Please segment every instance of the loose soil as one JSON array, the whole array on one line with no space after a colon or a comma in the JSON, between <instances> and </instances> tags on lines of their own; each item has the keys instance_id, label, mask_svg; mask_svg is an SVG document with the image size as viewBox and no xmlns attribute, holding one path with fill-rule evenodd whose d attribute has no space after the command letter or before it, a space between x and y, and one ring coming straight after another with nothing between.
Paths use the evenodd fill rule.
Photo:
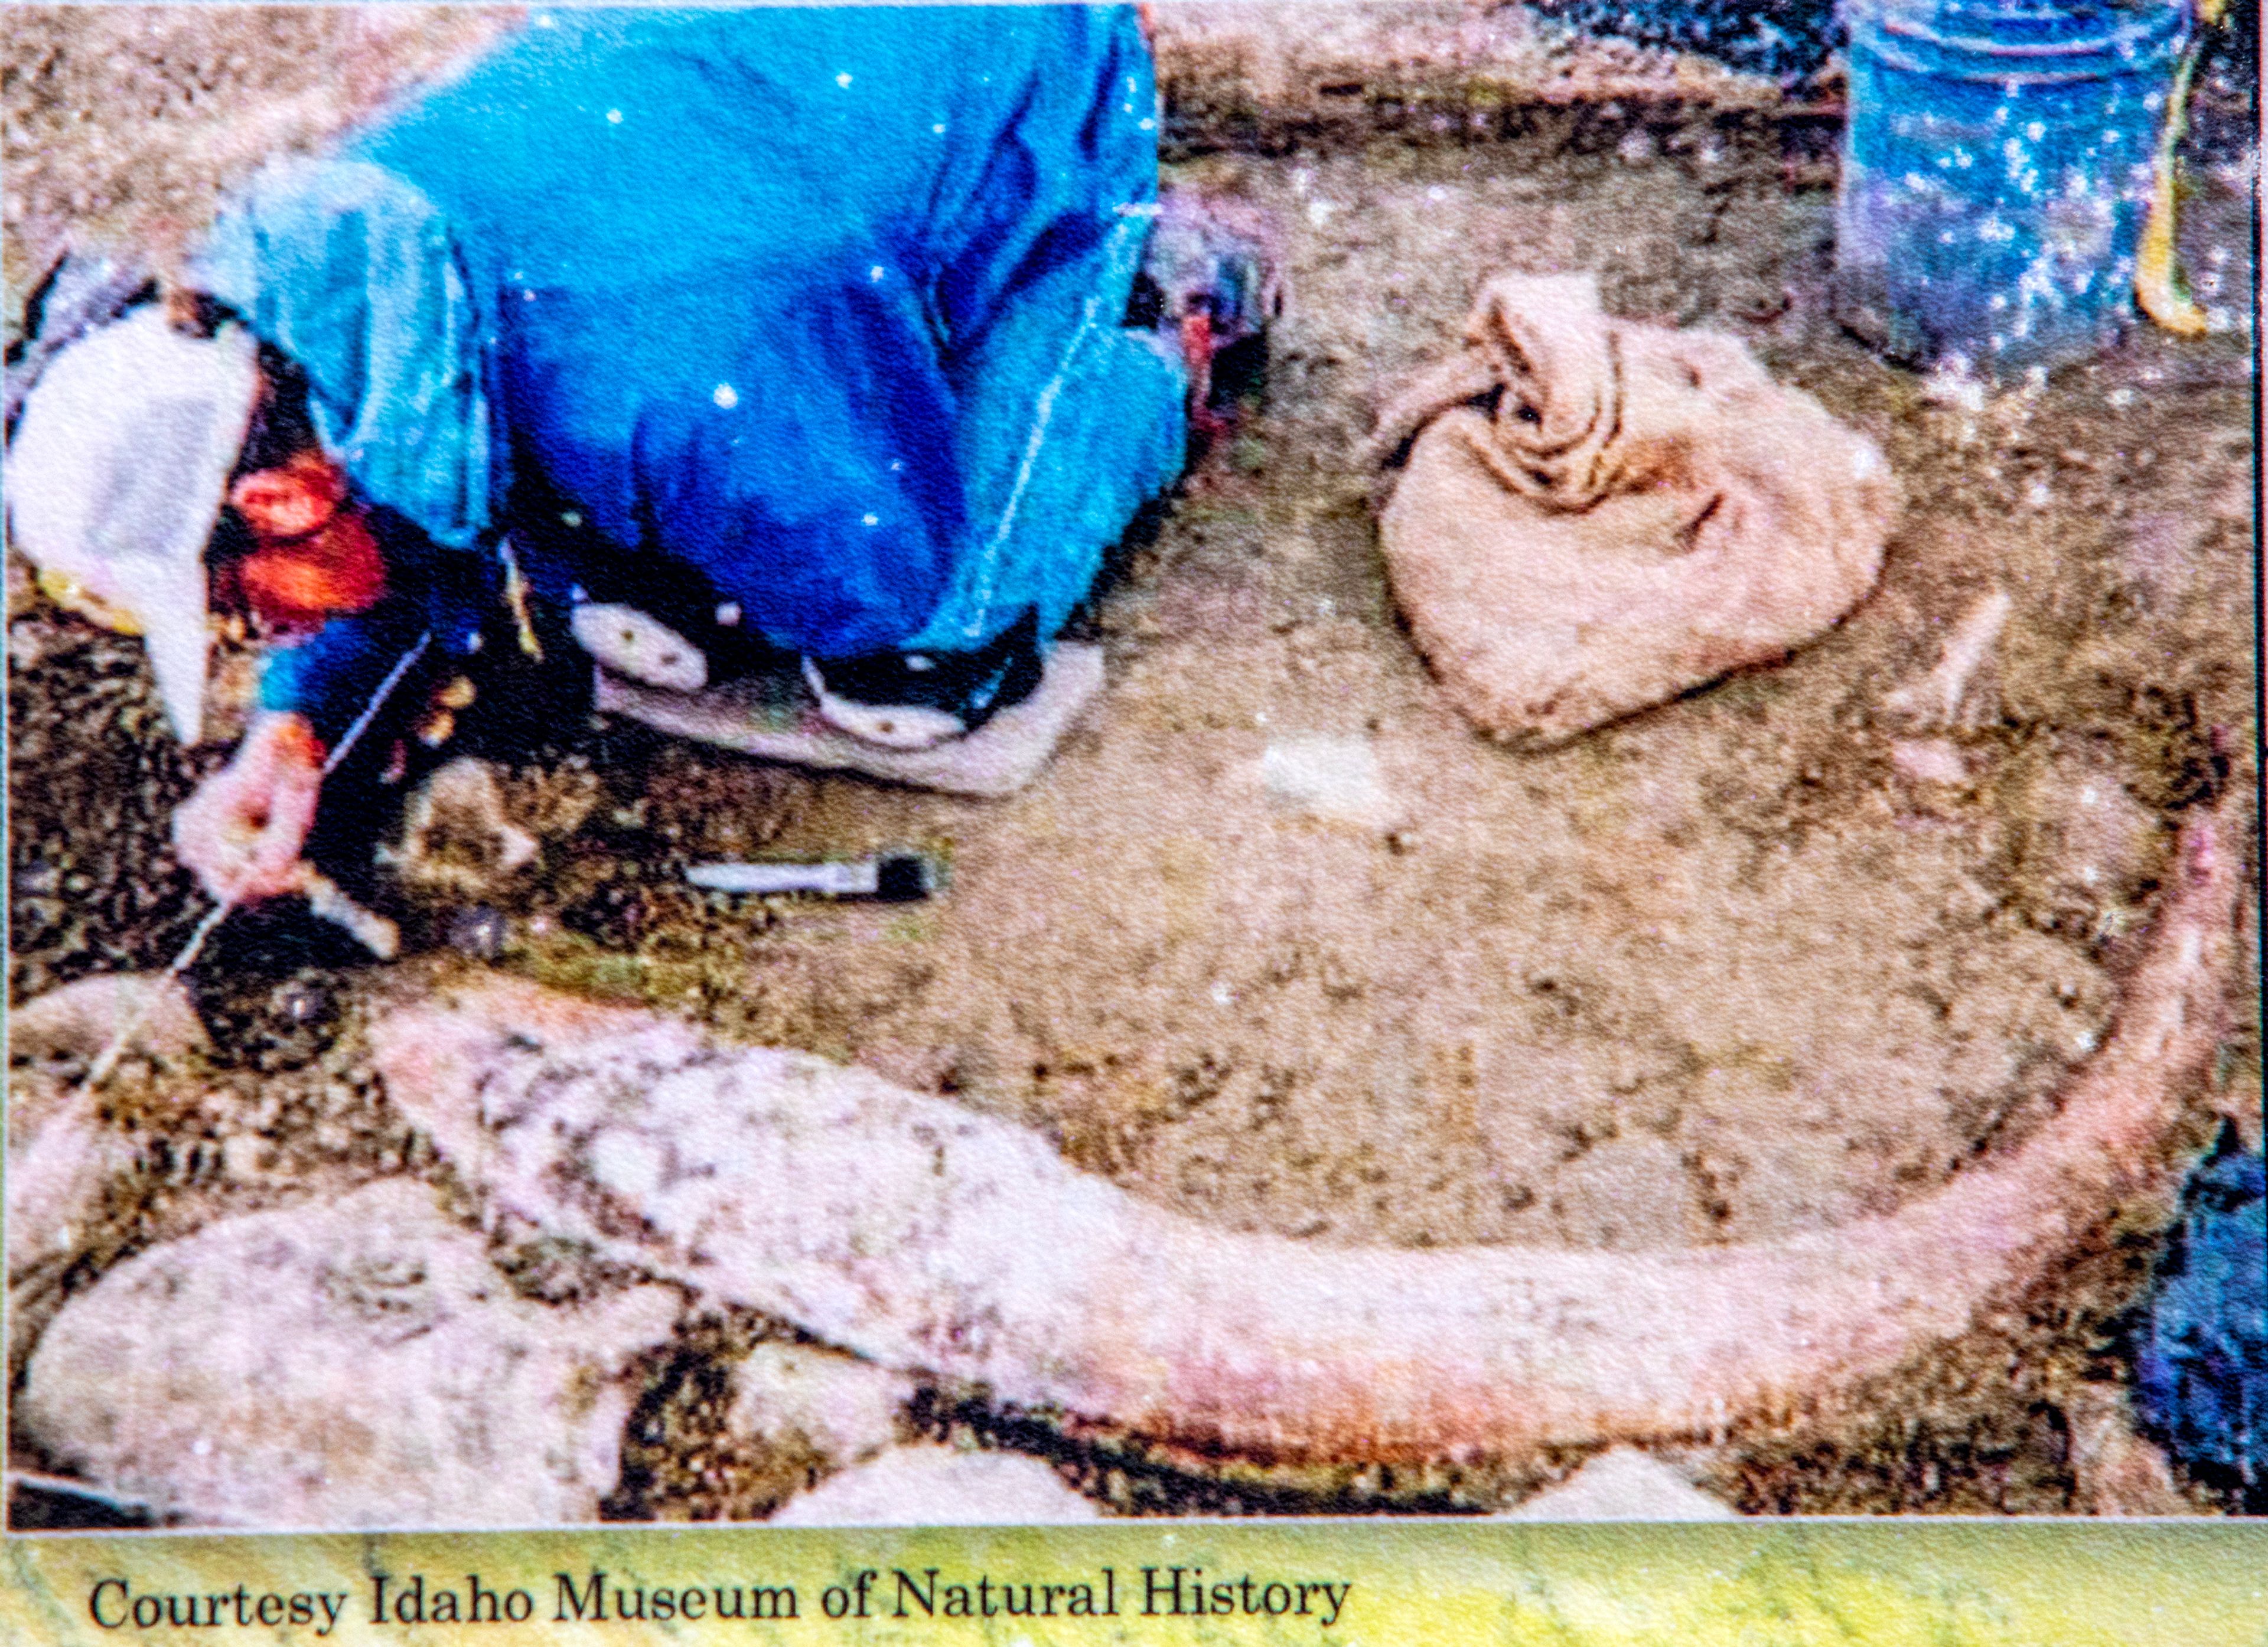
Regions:
<instances>
[{"instance_id":1,"label":"loose soil","mask_svg":"<svg viewBox=\"0 0 2268 1647\"><path fill-rule=\"evenodd\" d=\"M496 962L556 983L687 1011L732 1037L809 1048L1045 1129L1076 1162L1194 1216L1323 1240L1416 1246L1505 1241L1629 1248L1760 1239L1893 1209L2051 1120L2055 1089L2106 1033L2183 812L2218 798L2250 839L2254 695L2248 173L2207 155L2188 221L2191 269L2231 329L2195 342L2139 330L2118 350L2043 379L1940 396L1841 334L1826 310L1833 184L1812 127L1755 115L1543 111L1471 143L1373 140L1178 161L1169 180L1263 210L1279 228L1289 293L1264 390L1130 547L1081 626L1108 647L1109 689L1037 784L1011 801L973 802L777 770L611 727L566 739L509 775L506 808L545 842L533 867L468 893L461 875L404 878L412 934L460 933L469 904L494 910ZM1595 269L1615 312L1724 327L1883 446L1911 496L1880 589L1838 629L1781 667L1749 673L1547 754L1497 749L1448 710L1398 627L1371 524L1382 482L1351 456L1386 393L1453 343L1476 283L1500 269ZM11 999L96 968L161 966L202 908L169 857L164 819L210 754L168 751L135 648L11 592ZM2103 1241L2031 1303L1857 1414L1743 1438L1701 1467L1748 1508L2066 1510L2077 1504L2056 1392L2120 1377L2113 1327L2149 1261L2146 1232L2105 1210ZM1566 1461L1390 1481L1189 1471L1123 1438L1065 1466L1123 1508L1466 1507ZM835 856L904 847L932 852L951 871L942 897L894 908L731 900L684 888L681 865L711 856ZM416 978L331 970L302 977L325 1010L215 974L202 987L240 1060ZM1951 629L1995 590L2012 612L1952 726L1916 729L1885 700L1933 666ZM672 1480L668 1391L656 1386L623 1513L731 1513L732 1499ZM188 162L94 155L79 186L92 219L134 198L133 166L179 183ZM2257 1109L2256 1042L2242 1031L2198 1108ZM929 1419L1008 1445L1065 1445L946 1395ZM57 160L9 158L11 233L22 234L26 179L53 198ZM22 101L30 48L11 41L11 137L55 111ZM67 27L40 73L69 80Z\"/></svg>"},{"instance_id":2,"label":"loose soil","mask_svg":"<svg viewBox=\"0 0 2268 1647\"><path fill-rule=\"evenodd\" d=\"M2132 351L1970 413L1932 408L1818 315L1825 191L1788 192L1763 167L1565 155L1540 143L1193 166L1183 180L1263 204L1289 226L1291 290L1268 408L1195 476L1095 619L1113 663L1107 700L1032 790L1007 803L961 803L845 781L807 783L763 849L790 857L916 845L950 861L950 893L915 911L782 905L733 961L717 1004L739 1033L850 1057L1054 1130L1074 1159L1195 1214L1293 1234L1418 1246L1501 1240L1630 1246L1755 1239L1883 1210L2022 1134L2110 1022L2116 950L2144 921L2177 812L2225 782L2212 742L2249 743L2246 383L2237 349ZM1371 536L1371 482L1347 457L1384 388L1450 340L1479 276L1498 267L1600 268L1613 307L1733 327L1778 369L1881 440L1915 493L1883 589L1839 632L1781 669L1752 673L1547 755L1498 751L1445 708L1396 625ZM1929 668L1948 629L1994 588L2015 601L1980 708L1948 739L1971 776L1950 783L1903 775L1885 693ZM726 850L709 761L688 758L644 790L646 830ZM1265 775L1320 739L1375 761L1378 791L1301 805ZM639 952L664 969L693 911L644 913ZM584 956L535 943L538 973L570 979Z\"/></svg>"}]
</instances>

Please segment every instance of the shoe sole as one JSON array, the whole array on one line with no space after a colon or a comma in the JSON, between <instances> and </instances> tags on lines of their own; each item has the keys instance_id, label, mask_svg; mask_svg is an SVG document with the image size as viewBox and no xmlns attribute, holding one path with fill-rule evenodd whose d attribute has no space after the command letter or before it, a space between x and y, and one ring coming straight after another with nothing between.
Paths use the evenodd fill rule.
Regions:
<instances>
[{"instance_id":1,"label":"shoe sole","mask_svg":"<svg viewBox=\"0 0 2268 1647\"><path fill-rule=\"evenodd\" d=\"M1102 648L1087 644L1057 644L1045 663L1041 683L1028 698L1000 712L973 734L928 749L900 752L867 743L820 723L814 712L786 717L729 685L695 695L658 690L598 669L593 706L676 736L764 759L822 771L845 771L917 788L984 798L1010 796L1031 783L1081 712L1100 693L1104 682Z\"/></svg>"}]
</instances>

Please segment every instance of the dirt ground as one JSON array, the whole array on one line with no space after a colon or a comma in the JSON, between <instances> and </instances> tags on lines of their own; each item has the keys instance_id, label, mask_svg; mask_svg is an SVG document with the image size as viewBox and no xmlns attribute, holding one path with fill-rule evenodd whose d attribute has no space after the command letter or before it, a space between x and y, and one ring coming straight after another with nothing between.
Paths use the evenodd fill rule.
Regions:
<instances>
[{"instance_id":1,"label":"dirt ground","mask_svg":"<svg viewBox=\"0 0 2268 1647\"><path fill-rule=\"evenodd\" d=\"M462 965L448 938L542 981L687 1011L733 1037L808 1048L1044 1129L1072 1160L1191 1215L1328 1241L1636 1247L1748 1241L1889 1210L2051 1121L2056 1088L2105 1034L2184 811L2218 799L2250 840L2255 779L2249 151L2201 154L2189 263L2226 329L2188 343L2142 329L2102 359L1983 393L1937 389L1868 354L1829 316L1833 133L1757 112L1540 110L1477 139L1382 137L1182 158L1168 180L1264 210L1281 232L1289 294L1264 390L1130 549L1082 626L1107 646L1109 688L1038 783L1013 800L976 802L787 773L609 728L568 738L510 775L508 807L544 844L515 876L428 874L401 894L431 952L383 987ZM1611 310L1727 329L1882 445L1911 499L1879 588L1839 629L1782 667L1749 673L1547 754L1492 747L1447 709L1397 624L1372 526L1381 482L1351 455L1383 396L1453 341L1478 280L1501 270L1597 269ZM1727 1440L1694 1467L1747 1510L2058 1511L2087 1508L2071 1414L2123 1382L2117 1326L2151 1259L2150 1213L2106 1210L2102 1239L2026 1305L1846 1413ZM136 653L15 591L10 634L11 1000L95 968L160 966L202 908L168 856L165 815L214 752L170 753ZM1459 1472L1300 1474L1157 1458L1131 1437L1070 1444L1041 1423L938 1398L933 1426L1046 1452L1123 1509L1466 1508L1568 1460ZM284 969L253 982L208 974L205 1001L246 1073L313 1072L379 980L367 972ZM835 856L905 847L950 867L943 896L895 909L736 900L686 889L682 864L717 855ZM767 1328L725 1323L655 1371L621 1511L713 1514L742 1501L697 1467L704 1369ZM1996 591L2012 610L1953 727L1915 728L1887 700L1932 666L1950 629ZM351 1082L347 1109L270 1105L261 1135L347 1169L409 1158ZM2257 1115L2257 1047L2239 1029L2180 1149L2201 1140L2212 1109ZM10 153L11 235L49 232L29 206ZM91 162L85 210L99 217L117 173Z\"/></svg>"}]
</instances>

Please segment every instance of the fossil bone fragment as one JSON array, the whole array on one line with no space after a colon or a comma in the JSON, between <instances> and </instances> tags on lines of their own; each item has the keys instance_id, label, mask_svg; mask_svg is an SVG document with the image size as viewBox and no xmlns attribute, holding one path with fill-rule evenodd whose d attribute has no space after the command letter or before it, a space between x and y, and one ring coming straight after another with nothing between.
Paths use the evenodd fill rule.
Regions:
<instances>
[{"instance_id":1,"label":"fossil bone fragment","mask_svg":"<svg viewBox=\"0 0 2268 1647\"><path fill-rule=\"evenodd\" d=\"M2013 608L2007 592L1997 589L1976 601L1943 643L1938 663L1926 674L1889 694L1884 700L1885 708L1919 728L1933 730L1955 727L1960 724L1962 709L1981 665L1985 662Z\"/></svg>"}]
</instances>

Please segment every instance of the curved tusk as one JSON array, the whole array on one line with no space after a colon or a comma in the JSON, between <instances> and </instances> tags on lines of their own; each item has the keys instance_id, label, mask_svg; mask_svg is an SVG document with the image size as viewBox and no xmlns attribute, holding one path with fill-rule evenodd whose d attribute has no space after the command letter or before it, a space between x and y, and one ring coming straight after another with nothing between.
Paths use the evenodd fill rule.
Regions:
<instances>
[{"instance_id":1,"label":"curved tusk","mask_svg":"<svg viewBox=\"0 0 2268 1647\"><path fill-rule=\"evenodd\" d=\"M376 1032L390 1094L483 1192L492 1216L522 1217L734 1303L770 1312L889 1367L985 1385L994 1397L1193 1445L1279 1459L1447 1459L1549 1444L1693 1435L1833 1397L1966 1330L1984 1308L2018 1294L2089 1227L2159 1181L2159 1148L2220 1033L2237 886L2236 867L2207 819L2184 830L2178 873L2110 1038L2067 1088L2058 1115L2020 1148L1892 1213L1785 1239L1736 1247L1618 1254L1500 1246L1438 1251L1340 1247L1221 1229L1169 1212L1071 1167L1031 1132L796 1053L718 1048L681 1024L514 983L482 984L453 1010L430 1004L396 1014Z\"/></svg>"}]
</instances>

